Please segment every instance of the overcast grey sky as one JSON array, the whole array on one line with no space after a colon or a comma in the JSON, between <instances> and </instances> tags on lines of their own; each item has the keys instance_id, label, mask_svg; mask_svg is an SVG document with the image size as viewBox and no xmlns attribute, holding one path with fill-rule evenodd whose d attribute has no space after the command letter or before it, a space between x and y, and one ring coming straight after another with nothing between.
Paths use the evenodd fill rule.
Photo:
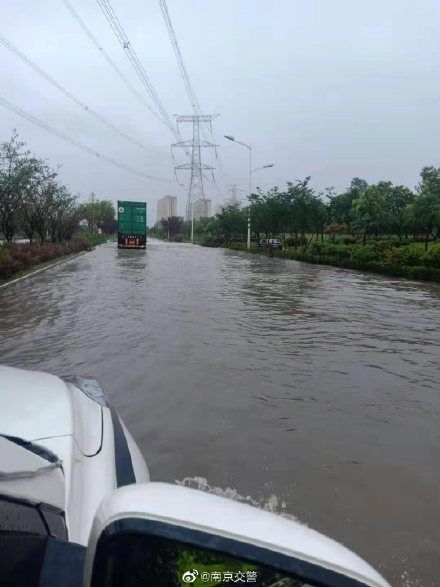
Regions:
<instances>
[{"instance_id":1,"label":"overcast grey sky","mask_svg":"<svg viewBox=\"0 0 440 587\"><path fill-rule=\"evenodd\" d=\"M255 185L267 188L310 175L317 191L331 185L342 191L355 175L372 182L385 178L414 188L422 165L440 165L440 65L440 0L268 0L168 0L168 7L190 76L203 111L222 115L213 123L222 166L216 173L216 185L206 183L206 194L217 203L226 196L225 185L232 182L247 187L247 151L223 138L224 133L253 144L255 166L274 163L275 167L255 173ZM0 6L0 33L77 97L156 153L140 150L77 107L0 44L1 66L0 96L92 148L146 173L173 179L173 164L186 162L182 154L175 163L169 156L173 136L129 91L75 21L61 0L3 0ZM184 214L185 192L176 185L139 179L81 151L0 106L0 139L5 141L16 127L31 151L61 166L61 179L84 198L93 190L100 198L146 200L150 206L150 220L155 220L155 201L168 192L179 196L179 213ZM190 113L190 106L157 0L112 0L112 5L170 115ZM95 0L70 0L96 37L140 92L144 91ZM205 162L219 166L211 155ZM191 130L187 124L185 135L189 139Z\"/></svg>"}]
</instances>

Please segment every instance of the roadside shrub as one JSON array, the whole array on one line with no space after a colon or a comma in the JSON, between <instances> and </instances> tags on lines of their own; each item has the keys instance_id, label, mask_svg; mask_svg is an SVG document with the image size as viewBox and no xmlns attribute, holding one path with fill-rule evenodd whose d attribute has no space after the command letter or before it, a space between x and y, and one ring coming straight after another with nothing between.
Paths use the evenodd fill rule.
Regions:
<instances>
[{"instance_id":1,"label":"roadside shrub","mask_svg":"<svg viewBox=\"0 0 440 587\"><path fill-rule=\"evenodd\" d=\"M282 251L272 250L271 256L323 265L331 265L358 270L362 270L385 274L395 277L404 277L412 279L440 282L440 244L431 245L429 251L425 255L423 247L415 243L401 247L397 247L389 240L378 242L371 242L365 246L361 244L353 245L347 245L317 242L313 243L307 251L290 249ZM266 255L267 251L257 247L252 247L252 252ZM242 250L244 246L233 246L229 247Z\"/></svg>"},{"instance_id":2,"label":"roadside shrub","mask_svg":"<svg viewBox=\"0 0 440 587\"><path fill-rule=\"evenodd\" d=\"M9 252L5 249L0 249L0 263L9 260L10 258Z\"/></svg>"},{"instance_id":3,"label":"roadside shrub","mask_svg":"<svg viewBox=\"0 0 440 587\"><path fill-rule=\"evenodd\" d=\"M365 268L368 263L380 261L379 260L380 257L379 252L375 246L371 245L357 245L353 248L351 256L351 260L357 268Z\"/></svg>"},{"instance_id":4,"label":"roadside shrub","mask_svg":"<svg viewBox=\"0 0 440 587\"><path fill-rule=\"evenodd\" d=\"M423 259L426 266L440 269L440 244L436 245L431 245L431 246L427 253L424 254Z\"/></svg>"},{"instance_id":5,"label":"roadside shrub","mask_svg":"<svg viewBox=\"0 0 440 587\"><path fill-rule=\"evenodd\" d=\"M351 245L357 244L359 241L358 237L348 236L340 238L336 241L338 244Z\"/></svg>"},{"instance_id":6,"label":"roadside shrub","mask_svg":"<svg viewBox=\"0 0 440 587\"><path fill-rule=\"evenodd\" d=\"M284 243L284 245L287 247L299 247L301 244L300 239L297 238L293 236L292 236L285 238Z\"/></svg>"},{"instance_id":7,"label":"roadside shrub","mask_svg":"<svg viewBox=\"0 0 440 587\"><path fill-rule=\"evenodd\" d=\"M108 238L108 235L102 234L92 233L85 231L76 235L76 240L82 241L86 243L90 246L95 246L107 242Z\"/></svg>"},{"instance_id":8,"label":"roadside shrub","mask_svg":"<svg viewBox=\"0 0 440 587\"><path fill-rule=\"evenodd\" d=\"M206 247L219 247L223 245L224 245L224 238L222 237L207 236L203 236L200 241L199 244ZM230 243L232 247L238 243Z\"/></svg>"},{"instance_id":9,"label":"roadside shrub","mask_svg":"<svg viewBox=\"0 0 440 587\"><path fill-rule=\"evenodd\" d=\"M30 265L31 263L31 256L30 251L25 249L20 246L20 248L16 249L12 249L10 252L11 257L16 263L20 264L24 268Z\"/></svg>"},{"instance_id":10,"label":"roadside shrub","mask_svg":"<svg viewBox=\"0 0 440 587\"><path fill-rule=\"evenodd\" d=\"M16 261L10 258L0 261L0 278L6 279L13 276L16 273L22 270L22 266Z\"/></svg>"},{"instance_id":11,"label":"roadside shrub","mask_svg":"<svg viewBox=\"0 0 440 587\"><path fill-rule=\"evenodd\" d=\"M395 247L399 247L406 246L411 244L411 241L408 239L400 239L402 240L396 239L393 243Z\"/></svg>"},{"instance_id":12,"label":"roadside shrub","mask_svg":"<svg viewBox=\"0 0 440 587\"><path fill-rule=\"evenodd\" d=\"M394 266L423 266L423 252L419 247L411 246L393 248L385 251L384 260L386 264Z\"/></svg>"},{"instance_id":13,"label":"roadside shrub","mask_svg":"<svg viewBox=\"0 0 440 587\"><path fill-rule=\"evenodd\" d=\"M327 242L314 242L310 248L310 252L321 257L333 257L342 260L350 258L353 248L352 246L340 245Z\"/></svg>"},{"instance_id":14,"label":"roadside shrub","mask_svg":"<svg viewBox=\"0 0 440 587\"><path fill-rule=\"evenodd\" d=\"M315 242L311 244L310 248L310 252L319 255L325 254L329 251L330 246L325 245L327 244L323 242Z\"/></svg>"},{"instance_id":15,"label":"roadside shrub","mask_svg":"<svg viewBox=\"0 0 440 587\"><path fill-rule=\"evenodd\" d=\"M74 240L63 244L57 243L31 244L27 243L15 244L7 244L0 248L0 279L7 279L20 272L30 267L43 263L74 253L91 249L90 244L83 240Z\"/></svg>"},{"instance_id":16,"label":"roadside shrub","mask_svg":"<svg viewBox=\"0 0 440 587\"><path fill-rule=\"evenodd\" d=\"M39 251L38 251L40 258L40 262L44 262L48 261L52 259L56 256L56 250L55 245L47 243L43 244L39 246Z\"/></svg>"},{"instance_id":17,"label":"roadside shrub","mask_svg":"<svg viewBox=\"0 0 440 587\"><path fill-rule=\"evenodd\" d=\"M374 248L377 252L382 253L393 248L394 244L392 240L386 239L388 240L374 241L370 241L369 245Z\"/></svg>"}]
</instances>

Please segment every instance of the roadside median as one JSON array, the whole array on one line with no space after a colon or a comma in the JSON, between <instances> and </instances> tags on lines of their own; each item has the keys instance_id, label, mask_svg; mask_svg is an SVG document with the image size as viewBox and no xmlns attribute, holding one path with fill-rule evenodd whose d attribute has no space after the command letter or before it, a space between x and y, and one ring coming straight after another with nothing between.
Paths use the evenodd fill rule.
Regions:
<instances>
[{"instance_id":1,"label":"roadside median","mask_svg":"<svg viewBox=\"0 0 440 587\"><path fill-rule=\"evenodd\" d=\"M279 250L270 249L252 246L250 253L265 254L272 257L287 259L316 264L328 265L410 279L429 281L440 283L440 243L431 244L426 253L422 243L412 243L402 245L393 241L376 241L365 245L359 244L335 244L327 242L315 242L306 250L290 248ZM230 245L226 248L237 250L246 250L245 245Z\"/></svg>"},{"instance_id":2,"label":"roadside median","mask_svg":"<svg viewBox=\"0 0 440 587\"><path fill-rule=\"evenodd\" d=\"M0 246L0 286L8 285L14 282L49 268L80 254L82 254L93 249L93 245L98 243L91 244L88 240L80 239L76 239L63 243L51 243L47 242L42 244L26 243L8 243Z\"/></svg>"}]
</instances>

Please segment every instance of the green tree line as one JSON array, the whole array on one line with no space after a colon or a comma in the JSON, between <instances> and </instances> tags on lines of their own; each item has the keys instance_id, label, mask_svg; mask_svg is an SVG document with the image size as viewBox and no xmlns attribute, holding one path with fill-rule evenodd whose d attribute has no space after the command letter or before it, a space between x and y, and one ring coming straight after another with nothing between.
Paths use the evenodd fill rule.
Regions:
<instances>
[{"instance_id":1,"label":"green tree line","mask_svg":"<svg viewBox=\"0 0 440 587\"><path fill-rule=\"evenodd\" d=\"M248 206L243 207L237 204L224 206L221 212L214 217L201 219L195 223L195 235L206 244L226 245L246 239L247 218L250 213L253 240L269 235L282 239L285 244L306 251L313 241L326 239L335 242L336 238L345 235L351 241L365 244L370 240L393 236L400 240L410 238L417 241L424 241L426 251L430 242L440 238L440 168L424 167L421 172L421 179L414 191L402 185L394 185L388 180L369 185L364 179L354 178L347 189L337 195L332 187L318 194L310 185L310 177L294 182L288 182L284 190L275 187L265 192L259 189L250 196ZM162 232L166 232L165 227L172 226L172 239L187 235L190 229L188 222L171 218L165 221Z\"/></svg>"},{"instance_id":2,"label":"green tree line","mask_svg":"<svg viewBox=\"0 0 440 587\"><path fill-rule=\"evenodd\" d=\"M51 168L47 162L38 158L25 149L25 144L19 138L15 130L10 140L0 144L0 231L5 241L11 243L15 237L26 237L31 243L37 239L41 244L46 241L61 242L72 239L82 225L92 233L100 232L111 233L116 231L115 209L111 201L103 200L99 201L93 193L87 202L81 203L78 196L70 192L67 187L60 182L57 170Z\"/></svg>"}]
</instances>

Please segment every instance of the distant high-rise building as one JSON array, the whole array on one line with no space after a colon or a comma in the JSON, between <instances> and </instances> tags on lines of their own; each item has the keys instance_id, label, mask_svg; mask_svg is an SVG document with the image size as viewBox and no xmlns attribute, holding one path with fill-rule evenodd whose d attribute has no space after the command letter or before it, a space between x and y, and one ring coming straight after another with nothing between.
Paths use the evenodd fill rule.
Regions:
<instances>
[{"instance_id":1,"label":"distant high-rise building","mask_svg":"<svg viewBox=\"0 0 440 587\"><path fill-rule=\"evenodd\" d=\"M158 221L165 219L170 217L177 216L177 196L166 195L158 200L157 205L157 217Z\"/></svg>"},{"instance_id":2,"label":"distant high-rise building","mask_svg":"<svg viewBox=\"0 0 440 587\"><path fill-rule=\"evenodd\" d=\"M212 199L205 199L203 200L197 200L192 204L194 207L194 220L199 220L200 218L212 216Z\"/></svg>"}]
</instances>

